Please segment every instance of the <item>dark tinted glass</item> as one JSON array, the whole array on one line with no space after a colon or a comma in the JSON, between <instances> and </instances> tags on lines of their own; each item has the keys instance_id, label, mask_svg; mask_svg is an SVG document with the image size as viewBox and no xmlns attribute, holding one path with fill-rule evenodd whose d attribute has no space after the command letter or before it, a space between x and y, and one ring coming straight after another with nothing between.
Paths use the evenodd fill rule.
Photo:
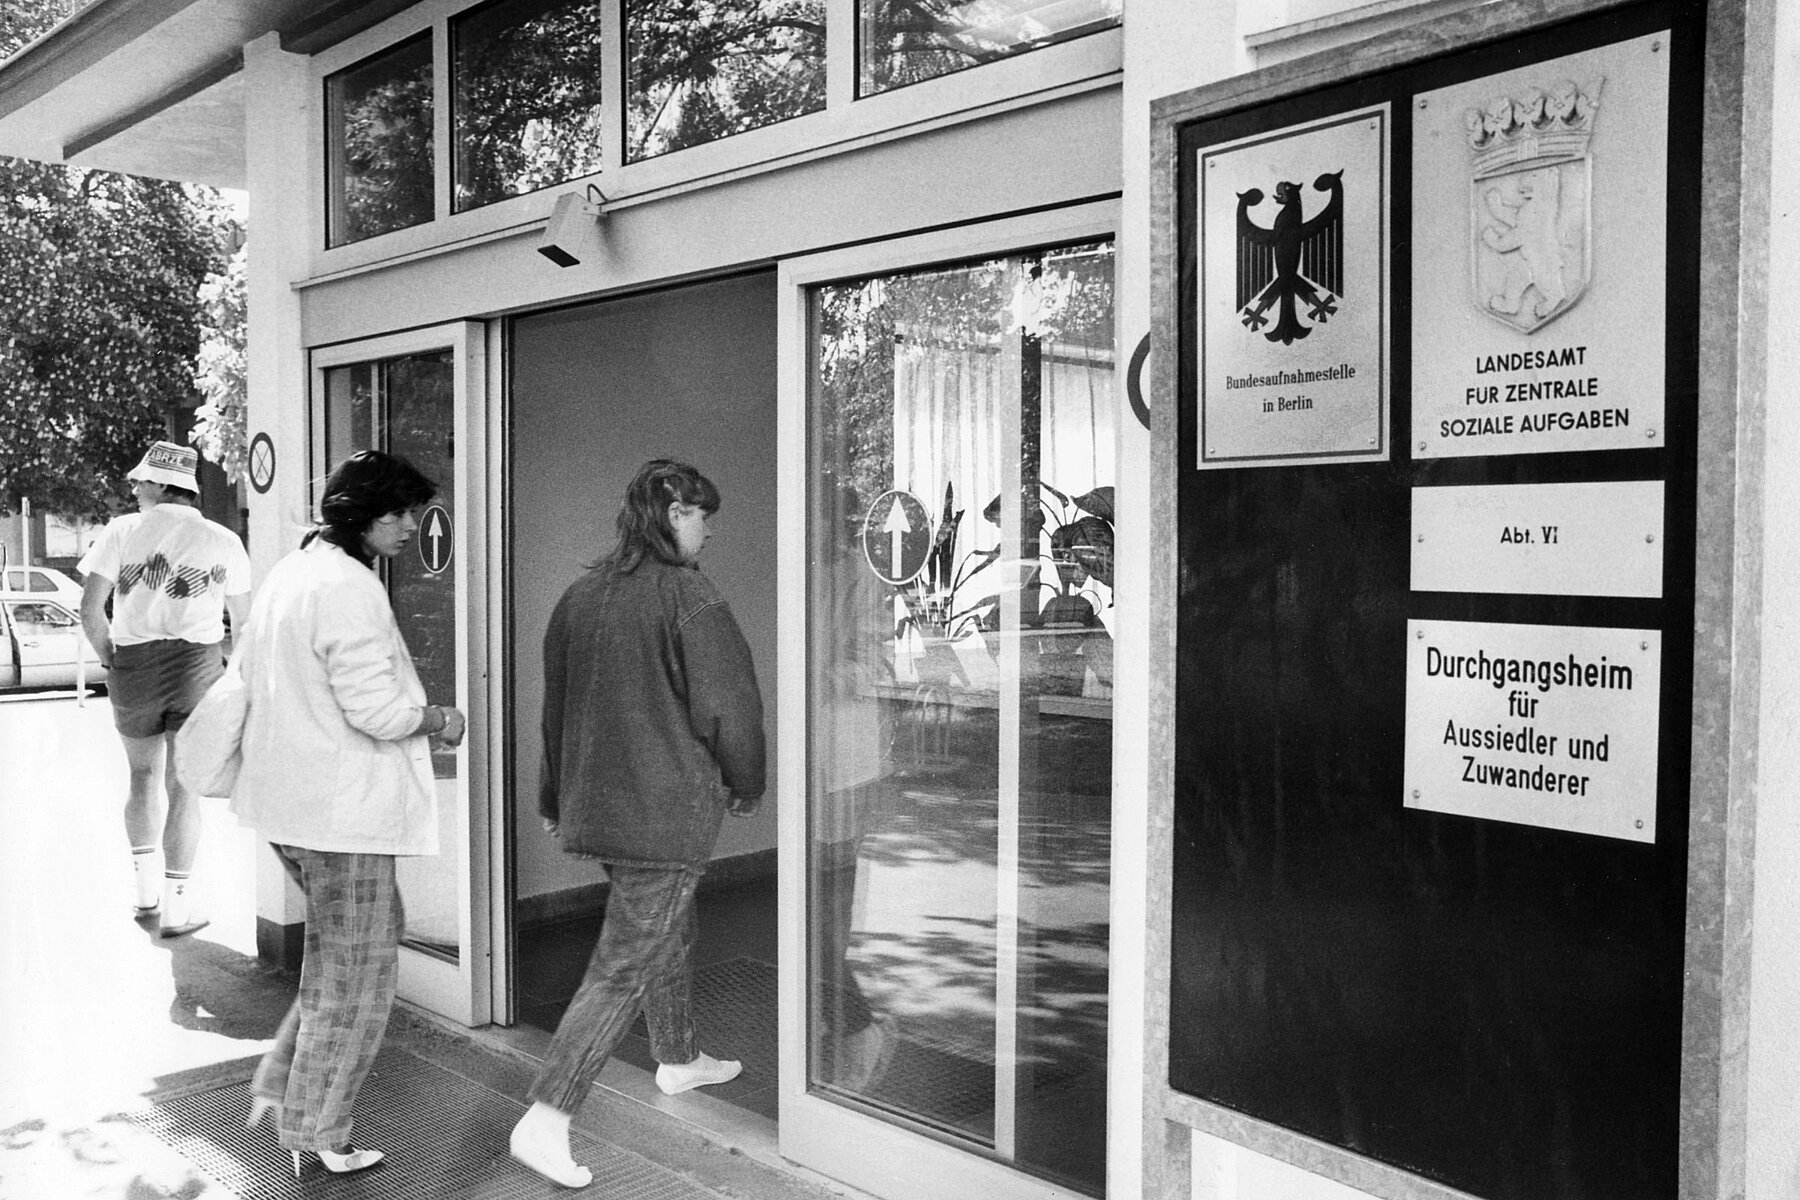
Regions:
<instances>
[{"instance_id":1,"label":"dark tinted glass","mask_svg":"<svg viewBox=\"0 0 1800 1200\"><path fill-rule=\"evenodd\" d=\"M888 0L858 0L858 95L871 95L1072 39L1120 24L1122 0Z\"/></svg>"},{"instance_id":2,"label":"dark tinted glass","mask_svg":"<svg viewBox=\"0 0 1800 1200\"><path fill-rule=\"evenodd\" d=\"M598 172L602 164L601 86L603 74L602 5L588 0L510 0L476 9L451 23L454 87L454 206L463 211Z\"/></svg>"},{"instance_id":3,"label":"dark tinted glass","mask_svg":"<svg viewBox=\"0 0 1800 1200\"><path fill-rule=\"evenodd\" d=\"M326 78L329 245L338 246L431 220L434 211L433 118L431 41L426 33Z\"/></svg>"},{"instance_id":4,"label":"dark tinted glass","mask_svg":"<svg viewBox=\"0 0 1800 1200\"><path fill-rule=\"evenodd\" d=\"M825 104L825 21L823 0L626 0L627 74L627 162L704 143L822 109Z\"/></svg>"}]
</instances>

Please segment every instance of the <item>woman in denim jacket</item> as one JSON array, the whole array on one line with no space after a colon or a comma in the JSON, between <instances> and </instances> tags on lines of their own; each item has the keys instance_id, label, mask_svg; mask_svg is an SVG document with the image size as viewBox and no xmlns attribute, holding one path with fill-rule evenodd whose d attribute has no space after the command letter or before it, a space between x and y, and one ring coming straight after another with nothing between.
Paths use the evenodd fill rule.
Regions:
<instances>
[{"instance_id":1,"label":"woman in denim jacket","mask_svg":"<svg viewBox=\"0 0 1800 1200\"><path fill-rule=\"evenodd\" d=\"M534 1104L510 1134L513 1157L561 1185L583 1188L592 1175L569 1154L568 1125L608 1057L642 1008L658 1062L657 1085L667 1094L734 1079L742 1065L699 1052L689 1007L696 890L725 814L751 816L766 784L761 701L749 648L724 599L696 566L721 499L714 485L690 465L656 459L644 465L629 485L617 519L618 541L613 552L567 589L553 611L545 639L544 762L538 810L567 853L603 861L611 880L605 920L585 978L564 1016L529 1096Z\"/></svg>"}]
</instances>

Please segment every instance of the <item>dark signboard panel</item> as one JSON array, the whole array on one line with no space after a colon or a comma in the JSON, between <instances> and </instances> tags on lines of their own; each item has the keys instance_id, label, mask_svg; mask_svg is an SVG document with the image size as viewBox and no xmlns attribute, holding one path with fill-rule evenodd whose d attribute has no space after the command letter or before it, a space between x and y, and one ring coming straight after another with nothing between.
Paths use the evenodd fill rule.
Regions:
<instances>
[{"instance_id":1,"label":"dark signboard panel","mask_svg":"<svg viewBox=\"0 0 1800 1200\"><path fill-rule=\"evenodd\" d=\"M1178 128L1180 291L1179 547L1170 1083L1176 1089L1492 1200L1671 1200L1676 1195L1693 640L1701 6L1665 3L1614 9L1457 53L1197 120Z\"/></svg>"}]
</instances>

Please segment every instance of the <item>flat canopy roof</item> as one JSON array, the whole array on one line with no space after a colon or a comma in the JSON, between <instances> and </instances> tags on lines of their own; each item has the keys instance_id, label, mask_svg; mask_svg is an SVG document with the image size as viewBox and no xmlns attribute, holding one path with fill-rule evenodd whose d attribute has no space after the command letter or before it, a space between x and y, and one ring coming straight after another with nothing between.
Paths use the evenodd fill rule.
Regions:
<instances>
[{"instance_id":1,"label":"flat canopy roof","mask_svg":"<svg viewBox=\"0 0 1800 1200\"><path fill-rule=\"evenodd\" d=\"M242 47L271 31L279 33L283 50L311 55L410 6L413 0L94 0L0 65L0 154L237 189L246 188Z\"/></svg>"}]
</instances>

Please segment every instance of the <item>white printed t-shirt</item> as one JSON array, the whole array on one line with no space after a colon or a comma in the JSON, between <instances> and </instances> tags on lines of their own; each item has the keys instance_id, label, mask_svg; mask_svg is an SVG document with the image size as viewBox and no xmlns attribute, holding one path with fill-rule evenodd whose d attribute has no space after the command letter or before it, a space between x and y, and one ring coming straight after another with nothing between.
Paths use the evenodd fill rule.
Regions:
<instances>
[{"instance_id":1,"label":"white printed t-shirt","mask_svg":"<svg viewBox=\"0 0 1800 1200\"><path fill-rule=\"evenodd\" d=\"M203 645L218 643L224 638L223 599L250 592L252 570L240 538L223 526L205 519L198 509L185 504L162 503L145 512L124 515L111 521L78 565L83 574L96 573L114 581L111 635L116 646L177 639Z\"/></svg>"}]
</instances>

